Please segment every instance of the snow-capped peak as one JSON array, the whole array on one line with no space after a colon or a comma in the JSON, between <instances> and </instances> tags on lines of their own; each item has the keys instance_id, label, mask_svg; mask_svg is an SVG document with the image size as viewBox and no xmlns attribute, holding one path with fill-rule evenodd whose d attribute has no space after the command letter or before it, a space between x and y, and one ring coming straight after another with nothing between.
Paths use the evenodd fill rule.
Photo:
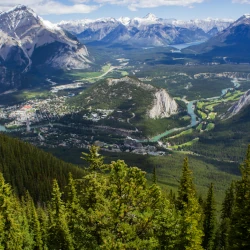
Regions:
<instances>
[{"instance_id":1,"label":"snow-capped peak","mask_svg":"<svg viewBox=\"0 0 250 250\"><path fill-rule=\"evenodd\" d=\"M154 14L150 13L149 13L143 18L151 21L156 21L158 19Z\"/></svg>"},{"instance_id":2,"label":"snow-capped peak","mask_svg":"<svg viewBox=\"0 0 250 250\"><path fill-rule=\"evenodd\" d=\"M120 22L124 25L129 25L129 24L131 20L129 17L121 17L117 20Z\"/></svg>"},{"instance_id":3,"label":"snow-capped peak","mask_svg":"<svg viewBox=\"0 0 250 250\"><path fill-rule=\"evenodd\" d=\"M40 17L40 19L45 27L50 30L61 30L61 28L56 24L54 24L47 20L44 20L44 19Z\"/></svg>"},{"instance_id":4,"label":"snow-capped peak","mask_svg":"<svg viewBox=\"0 0 250 250\"><path fill-rule=\"evenodd\" d=\"M36 19L38 16L32 9L24 5L18 4L20 5L17 5L14 7L8 10L9 11L1 12L0 14L8 14L14 12L28 12L32 14L32 16L33 14Z\"/></svg>"},{"instance_id":5,"label":"snow-capped peak","mask_svg":"<svg viewBox=\"0 0 250 250\"><path fill-rule=\"evenodd\" d=\"M250 22L250 14L246 14L242 16L232 24L232 27L242 24L248 24L249 26Z\"/></svg>"},{"instance_id":6,"label":"snow-capped peak","mask_svg":"<svg viewBox=\"0 0 250 250\"><path fill-rule=\"evenodd\" d=\"M244 14L243 17L248 18L246 19L250 18L250 14Z\"/></svg>"}]
</instances>

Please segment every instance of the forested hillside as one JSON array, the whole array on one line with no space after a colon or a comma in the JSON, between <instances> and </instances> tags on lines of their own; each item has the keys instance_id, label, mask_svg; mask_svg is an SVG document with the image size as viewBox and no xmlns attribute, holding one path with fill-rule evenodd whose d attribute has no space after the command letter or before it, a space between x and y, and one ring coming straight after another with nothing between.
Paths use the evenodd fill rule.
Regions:
<instances>
[{"instance_id":1,"label":"forested hillside","mask_svg":"<svg viewBox=\"0 0 250 250\"><path fill-rule=\"evenodd\" d=\"M170 193L166 196L157 185L157 176L154 175L153 184L149 185L145 177L145 173L136 167L128 167L124 161L119 160L110 164L104 164L102 156L98 154L98 148L93 146L89 154L83 153L82 158L90 163L86 173L81 179L76 179L69 175L67 185L63 193L55 179L53 182L53 187L50 201L36 207L28 192L21 200L17 198L10 185L6 183L1 173L0 176L0 249L110 249L174 249L180 250L187 249L191 250L208 249L250 249L249 233L250 229L249 213L250 209L250 145L248 149L246 159L241 165L242 177L239 181L231 185L225 195L220 218L217 220L213 183L209 188L206 200L197 197L196 189L193 183L192 173L189 168L188 159L185 158L177 194Z\"/></svg>"},{"instance_id":2,"label":"forested hillside","mask_svg":"<svg viewBox=\"0 0 250 250\"><path fill-rule=\"evenodd\" d=\"M66 186L68 173L71 172L75 178L79 178L83 176L83 170L73 165L66 163L43 151L29 144L2 134L0 134L0 172L2 172L6 182L10 183L15 191L19 196L24 195L28 191L35 201L46 201L51 197L52 185L53 179L57 179L60 187Z\"/></svg>"}]
</instances>

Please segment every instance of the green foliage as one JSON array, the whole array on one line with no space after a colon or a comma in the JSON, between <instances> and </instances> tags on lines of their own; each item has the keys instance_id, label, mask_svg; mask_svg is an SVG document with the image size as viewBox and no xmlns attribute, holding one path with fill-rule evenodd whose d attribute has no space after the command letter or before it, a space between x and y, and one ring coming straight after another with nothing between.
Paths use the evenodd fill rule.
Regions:
<instances>
[{"instance_id":1,"label":"green foliage","mask_svg":"<svg viewBox=\"0 0 250 250\"><path fill-rule=\"evenodd\" d=\"M74 179L70 173L64 194L61 190L56 180L53 181L53 187L50 201L36 207L28 192L21 201L14 195L10 185L5 182L2 174L0 174L0 249L24 249L28 250L53 249L130 249L147 249L190 250L215 249L249 249L250 169L250 145L247 156L241 167L242 171L242 179L230 187L226 194L221 216L221 224L217 232L218 236L213 245L215 234L215 206L213 184L209 187L207 199L204 203L201 198L197 199L196 192L187 158L184 161L177 200L173 192L166 196L154 182L151 186L145 177L146 173L136 167L129 167L122 160L114 161L110 164L104 164L102 157L97 154L98 148L92 147L89 154L84 155L92 165L89 171L82 178ZM102 173L102 169L108 170L108 173ZM202 217L205 230L202 230ZM204 209L204 216L202 212L201 205Z\"/></svg>"},{"instance_id":2,"label":"green foliage","mask_svg":"<svg viewBox=\"0 0 250 250\"><path fill-rule=\"evenodd\" d=\"M78 178L82 176L84 171L71 164L69 164L57 159L50 154L46 153L27 143L22 142L16 139L0 134L0 171L2 172L6 182L10 183L15 191L20 196L25 195L27 190L35 202L36 201L46 201L51 197L52 181L55 177L61 187L66 186L68 173L71 172L74 177Z\"/></svg>"},{"instance_id":3,"label":"green foliage","mask_svg":"<svg viewBox=\"0 0 250 250\"><path fill-rule=\"evenodd\" d=\"M91 171L104 170L105 167L103 161L103 155L102 157L99 153L98 155L99 147L92 145L89 153L86 153L82 152L83 157L82 155L81 159L82 159L89 163L89 170Z\"/></svg>"},{"instance_id":4,"label":"green foliage","mask_svg":"<svg viewBox=\"0 0 250 250\"><path fill-rule=\"evenodd\" d=\"M204 209L204 218L203 225L204 235L202 244L204 248L205 249L209 250L213 250L214 244L215 233L216 227L216 212L214 196L214 187L212 183L211 184L209 188L207 198Z\"/></svg>"},{"instance_id":5,"label":"green foliage","mask_svg":"<svg viewBox=\"0 0 250 250\"><path fill-rule=\"evenodd\" d=\"M185 157L184 161L180 183L178 191L178 196L176 205L181 214L181 231L179 247L181 249L188 249L186 250L196 249L194 250L202 249L202 245L201 247L203 233L201 229L201 223L202 215L200 206L197 198L196 197L196 193L192 177L192 173L189 169L188 163L188 159Z\"/></svg>"},{"instance_id":6,"label":"green foliage","mask_svg":"<svg viewBox=\"0 0 250 250\"><path fill-rule=\"evenodd\" d=\"M215 242L216 249L229 249L230 245L229 240L229 236L231 229L231 222L235 204L235 186L233 181L230 187L226 192L225 197L225 198L222 204L221 219L220 225L217 231L217 234Z\"/></svg>"},{"instance_id":7,"label":"green foliage","mask_svg":"<svg viewBox=\"0 0 250 250\"><path fill-rule=\"evenodd\" d=\"M10 185L6 183L4 179L2 174L0 172L0 215L1 219L0 226L1 231L0 232L0 245L1 249L31 249L33 244L33 238L29 233L27 219L25 215L21 205L19 201L13 194Z\"/></svg>"},{"instance_id":8,"label":"green foliage","mask_svg":"<svg viewBox=\"0 0 250 250\"><path fill-rule=\"evenodd\" d=\"M65 204L62 200L61 198L62 192L61 194L60 189L56 180L54 180L53 185L52 197L49 208L49 221L48 236L49 234L48 240L49 248L52 249L67 249L72 250L74 249L73 244L72 236L70 233L67 218L68 215Z\"/></svg>"},{"instance_id":9,"label":"green foliage","mask_svg":"<svg viewBox=\"0 0 250 250\"><path fill-rule=\"evenodd\" d=\"M250 218L249 214L250 208L250 146L249 144L246 157L244 161L241 165L242 179L236 183L236 193L235 208L233 213L231 222L230 241L230 249L250 249Z\"/></svg>"}]
</instances>

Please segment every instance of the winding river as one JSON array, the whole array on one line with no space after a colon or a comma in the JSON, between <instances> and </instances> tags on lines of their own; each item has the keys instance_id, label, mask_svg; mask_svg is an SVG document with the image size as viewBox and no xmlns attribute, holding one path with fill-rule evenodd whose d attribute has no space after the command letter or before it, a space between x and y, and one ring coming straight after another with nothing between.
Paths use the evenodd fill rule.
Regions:
<instances>
[{"instance_id":1,"label":"winding river","mask_svg":"<svg viewBox=\"0 0 250 250\"><path fill-rule=\"evenodd\" d=\"M147 140L143 140L139 142L156 142L160 140L162 138L168 135L174 133L172 132L182 131L186 130L195 126L199 123L201 122L201 121L195 113L194 111L195 109L195 103L199 100L192 100L194 101L187 102L187 112L190 117L191 117L191 121L189 125L185 127L178 128L174 128L166 131L163 133L157 135ZM218 99L224 96L229 90L233 90L236 88L240 87L240 83L239 82L236 78L232 80L233 85L234 84L232 88L227 88L222 90L221 92L221 96L214 97L210 98L202 99L203 100L207 100ZM0 132L8 132L16 130L17 129L6 129L5 126L1 125L0 126ZM52 125L50 124L51 123L47 124L31 126L31 128L36 128ZM69 126L57 123L51 124L65 127L67 127ZM17 130L24 130L27 128L25 127Z\"/></svg>"},{"instance_id":2,"label":"winding river","mask_svg":"<svg viewBox=\"0 0 250 250\"><path fill-rule=\"evenodd\" d=\"M194 100L187 103L187 110L188 114L191 118L191 121L189 126L178 128L174 128L170 130L165 131L165 132L160 134L153 137L148 140L147 141L151 142L156 142L160 140L162 138L174 132L179 131L183 131L193 127L200 123L201 121L195 113L194 111L195 109L195 103L199 100ZM223 89L222 88L221 94L222 95L210 98L202 99L203 100L207 100L218 99L224 96L229 90L233 90L236 88L240 87L240 83L239 82L236 78L232 80L233 86L234 87ZM140 141L142 142L146 142L146 141L145 139L144 141Z\"/></svg>"}]
</instances>

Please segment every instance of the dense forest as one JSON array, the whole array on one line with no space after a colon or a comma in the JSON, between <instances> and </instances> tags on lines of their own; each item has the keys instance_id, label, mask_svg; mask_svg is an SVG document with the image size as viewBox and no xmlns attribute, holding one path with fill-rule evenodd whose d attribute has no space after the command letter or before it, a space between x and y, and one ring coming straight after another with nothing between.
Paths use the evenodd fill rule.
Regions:
<instances>
[{"instance_id":1,"label":"dense forest","mask_svg":"<svg viewBox=\"0 0 250 250\"><path fill-rule=\"evenodd\" d=\"M57 179L59 186L62 188L67 185L68 173L71 172L74 178L79 178L83 176L83 170L71 164L66 163L39 149L28 143L23 142L17 139L9 137L3 134L0 134L0 169L5 179L12 187L18 196L23 196L28 190L35 202L40 201L40 202L47 201L51 196L53 179Z\"/></svg>"},{"instance_id":2,"label":"dense forest","mask_svg":"<svg viewBox=\"0 0 250 250\"><path fill-rule=\"evenodd\" d=\"M7 182L3 176L8 176L2 162L1 170L5 174L0 174L0 249L117 249L175 249L179 250L188 249L192 250L205 249L213 250L226 249L250 249L250 145L245 159L241 166L242 177L239 181L233 182L226 192L220 217L216 212L213 183L209 188L206 199L198 198L193 182L192 173L189 168L188 159L184 159L181 177L177 194L171 193L167 194L163 193L157 184L157 176L155 172L152 184L148 183L144 172L136 167L128 167L124 161L119 160L105 165L102 156L98 154L98 147L92 146L89 153L83 153L82 158L89 163L87 168L81 172L82 176L78 176L80 172L73 166L57 165L51 173L47 168L54 168L47 164L53 159L55 164L60 164L49 155L45 154L46 160L36 154L36 149L26 143L25 146L30 147L30 155L22 156L22 148L15 139L9 139L3 135L1 139L1 157L7 162L8 157L15 157L11 161L23 162L25 157L30 159L30 168L16 163L15 167L19 167L20 176L25 180L25 172L32 172L32 160L37 174L45 168L45 172L40 173L42 177L46 173L46 184L53 177L51 194L46 202L40 203L38 198L43 196L31 195L32 188L24 193L17 192L20 184L10 178ZM75 171L76 177L72 174L68 174L68 180L65 187L59 186L59 179L68 171ZM15 142L7 151L4 147L10 147L10 141ZM12 171L11 165L6 165ZM23 181L23 188L27 184ZM13 189L9 183L13 183Z\"/></svg>"}]
</instances>

